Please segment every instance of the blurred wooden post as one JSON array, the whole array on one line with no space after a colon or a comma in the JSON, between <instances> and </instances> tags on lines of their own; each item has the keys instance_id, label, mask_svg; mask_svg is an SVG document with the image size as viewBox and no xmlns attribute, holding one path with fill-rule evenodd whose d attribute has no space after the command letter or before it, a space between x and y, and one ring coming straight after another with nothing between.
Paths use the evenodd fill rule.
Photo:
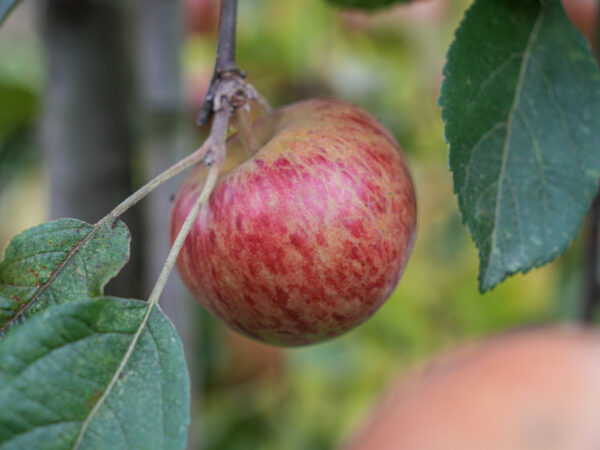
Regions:
<instances>
[{"instance_id":1,"label":"blurred wooden post","mask_svg":"<svg viewBox=\"0 0 600 450\"><path fill-rule=\"evenodd\" d=\"M180 53L183 37L181 2L174 0L136 0L134 17L137 21L136 76L141 104L140 119L142 144L141 156L144 179L148 179L172 165L179 159L192 151L189 135L182 119L183 108ZM169 252L168 219L172 197L183 179L178 177L155 190L142 204L145 228L144 247L147 252L144 283L148 293L153 285ZM177 275L173 272L164 290L160 302L161 307L174 324L183 342L194 391L198 388L199 375L193 372L195 367L192 326L197 327L190 309L193 301ZM198 449L198 442L193 442L197 432L193 426L189 434L188 448ZM198 412L193 408L193 415L197 424ZM192 405L197 403L194 395Z\"/></svg>"},{"instance_id":2,"label":"blurred wooden post","mask_svg":"<svg viewBox=\"0 0 600 450\"><path fill-rule=\"evenodd\" d=\"M130 81L131 64L126 37L127 2L120 0L45 0L41 5L42 38L46 52L47 80L44 96L41 122L40 145L44 153L50 177L50 208L52 218L69 217L95 222L131 193L131 159L134 148L130 111L132 97ZM140 248L135 240L139 233L138 213L134 210L123 216L135 239L132 245L132 261L109 286L107 292L126 297L141 297Z\"/></svg>"}]
</instances>

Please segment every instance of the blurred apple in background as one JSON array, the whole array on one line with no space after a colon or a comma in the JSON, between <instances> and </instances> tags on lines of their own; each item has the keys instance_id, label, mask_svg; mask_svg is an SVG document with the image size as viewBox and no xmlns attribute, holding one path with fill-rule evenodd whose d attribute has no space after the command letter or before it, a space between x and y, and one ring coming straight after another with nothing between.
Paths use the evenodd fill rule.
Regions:
<instances>
[{"instance_id":1,"label":"blurred apple in background","mask_svg":"<svg viewBox=\"0 0 600 450\"><path fill-rule=\"evenodd\" d=\"M213 71L212 67L208 67L200 65L191 68L186 72L185 79L185 93L188 105L196 116L199 113L202 103L210 85L212 78Z\"/></svg>"},{"instance_id":2,"label":"blurred apple in background","mask_svg":"<svg viewBox=\"0 0 600 450\"><path fill-rule=\"evenodd\" d=\"M558 327L510 332L451 353L422 370L400 380L386 395L349 442L345 450L554 450L600 450L600 335L598 331Z\"/></svg>"},{"instance_id":3,"label":"blurred apple in background","mask_svg":"<svg viewBox=\"0 0 600 450\"><path fill-rule=\"evenodd\" d=\"M184 7L184 20L186 21L188 29L191 33L203 34L214 33L217 31L218 27L219 0L185 0Z\"/></svg>"},{"instance_id":4,"label":"blurred apple in background","mask_svg":"<svg viewBox=\"0 0 600 450\"><path fill-rule=\"evenodd\" d=\"M599 21L598 22L599 4L598 0L562 0L563 6L567 15L576 28L590 41L593 49L597 52L596 43L597 45L597 39L596 35Z\"/></svg>"},{"instance_id":5,"label":"blurred apple in background","mask_svg":"<svg viewBox=\"0 0 600 450\"><path fill-rule=\"evenodd\" d=\"M343 23L352 28L363 29L377 28L388 24L392 25L403 24L413 24L424 25L441 23L448 18L450 2L449 0L419 0L404 4L400 4L374 13L370 13L358 10L345 10L340 13Z\"/></svg>"}]
</instances>

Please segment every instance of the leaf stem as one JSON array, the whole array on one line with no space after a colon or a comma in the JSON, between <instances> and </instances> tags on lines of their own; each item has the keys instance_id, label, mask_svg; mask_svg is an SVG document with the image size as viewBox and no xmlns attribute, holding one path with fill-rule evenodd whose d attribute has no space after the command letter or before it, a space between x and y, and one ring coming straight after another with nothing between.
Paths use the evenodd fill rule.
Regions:
<instances>
[{"instance_id":1,"label":"leaf stem","mask_svg":"<svg viewBox=\"0 0 600 450\"><path fill-rule=\"evenodd\" d=\"M249 113L246 108L239 108L235 110L235 117L243 145L248 155L252 155L256 153L258 149L258 146L256 140L252 131L251 123Z\"/></svg>"},{"instance_id":2,"label":"leaf stem","mask_svg":"<svg viewBox=\"0 0 600 450\"><path fill-rule=\"evenodd\" d=\"M114 218L121 216L123 213L142 199L160 185L187 169L201 162L207 154L210 149L210 139L207 139L198 149L148 182L129 197L112 210L103 220L111 217Z\"/></svg>"},{"instance_id":3,"label":"leaf stem","mask_svg":"<svg viewBox=\"0 0 600 450\"><path fill-rule=\"evenodd\" d=\"M207 200L215 185L224 160L226 151L225 140L229 118L231 111L228 107L217 112L209 137L202 147L206 146L215 152L215 157L202 190L185 220L177 236L148 300L147 308L141 321L118 367L106 388L82 424L80 431L72 448L76 450L80 447L91 422L110 394L131 357L146 326L153 310L157 304L169 276L174 267L178 255L199 213L202 206Z\"/></svg>"},{"instance_id":4,"label":"leaf stem","mask_svg":"<svg viewBox=\"0 0 600 450\"><path fill-rule=\"evenodd\" d=\"M226 136L230 118L236 110L246 108L248 100L260 101L260 96L253 87L244 81L235 64L235 35L237 0L222 0L221 19L215 74L203 106L209 117L215 113L209 137L199 149L149 182L117 207L97 223L91 233L109 219L117 217L163 182L194 164L201 161L211 166L202 190L189 213L179 232L163 267L148 299L146 311L117 369L103 393L83 422L73 448L79 448L93 419L110 394L131 357L166 284L169 275L173 269L180 251L203 205L208 199L216 183L226 155Z\"/></svg>"},{"instance_id":5,"label":"leaf stem","mask_svg":"<svg viewBox=\"0 0 600 450\"><path fill-rule=\"evenodd\" d=\"M57 268L46 283L38 288L37 292L27 304L17 312L13 318L0 327L0 334L1 334L25 314L28 309L33 306L43 293L54 281L71 260L74 255L94 236L97 231L111 219L116 219L163 183L182 172L205 159L211 148L211 140L210 136L198 149L148 182L122 202L105 216L95 223L93 227L87 235L74 247L70 251L66 258Z\"/></svg>"},{"instance_id":6,"label":"leaf stem","mask_svg":"<svg viewBox=\"0 0 600 450\"><path fill-rule=\"evenodd\" d=\"M210 195L216 183L221 168L224 161L226 149L225 140L230 111L223 109L216 114L211 134L211 141L214 142L213 147L216 152L215 160L211 166L202 190L198 198L194 204L182 226L175 240L161 272L153 289L148 300L150 307L157 303L168 277L174 266L176 259L191 228L199 212L201 207L206 201Z\"/></svg>"}]
</instances>

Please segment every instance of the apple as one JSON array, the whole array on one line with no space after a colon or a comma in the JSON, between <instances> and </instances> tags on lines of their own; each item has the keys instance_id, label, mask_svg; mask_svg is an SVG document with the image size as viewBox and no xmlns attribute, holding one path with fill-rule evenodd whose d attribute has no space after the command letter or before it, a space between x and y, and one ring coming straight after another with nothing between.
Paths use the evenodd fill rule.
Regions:
<instances>
[{"instance_id":1,"label":"apple","mask_svg":"<svg viewBox=\"0 0 600 450\"><path fill-rule=\"evenodd\" d=\"M450 0L415 0L411 2L399 3L392 7L383 9L375 12L356 9L348 9L340 11L340 16L342 23L351 29L356 30L362 30L377 29L383 27L394 27L410 25L426 26L429 25L438 25L448 18L450 10Z\"/></svg>"},{"instance_id":2,"label":"apple","mask_svg":"<svg viewBox=\"0 0 600 450\"><path fill-rule=\"evenodd\" d=\"M249 337L274 345L294 346L315 343L340 335L364 321L382 305L397 285L413 246L416 224L416 202L413 184L404 154L390 133L369 113L354 105L333 99L313 99L283 107L253 122L253 132L260 147L256 154L240 159L241 138L236 134L228 140L228 153L235 162L220 179L194 224L178 258L178 270L187 287L203 306L233 329ZM191 173L178 191L171 212L170 237L174 239L201 189L206 170L201 167Z\"/></svg>"},{"instance_id":3,"label":"apple","mask_svg":"<svg viewBox=\"0 0 600 450\"><path fill-rule=\"evenodd\" d=\"M591 329L557 327L525 330L508 333L449 354L427 368L400 379L383 398L344 448L348 450L379 449L442 450L575 450L600 449L600 333Z\"/></svg>"},{"instance_id":4,"label":"apple","mask_svg":"<svg viewBox=\"0 0 600 450\"><path fill-rule=\"evenodd\" d=\"M218 0L185 0L184 7L185 19L187 23L187 27L192 33L203 34L216 33L218 27L219 17L219 5Z\"/></svg>"},{"instance_id":5,"label":"apple","mask_svg":"<svg viewBox=\"0 0 600 450\"><path fill-rule=\"evenodd\" d=\"M599 4L598 0L562 0L562 4L568 17L575 27L589 40L592 47L596 50L597 40L596 36L598 24L598 12Z\"/></svg>"}]
</instances>

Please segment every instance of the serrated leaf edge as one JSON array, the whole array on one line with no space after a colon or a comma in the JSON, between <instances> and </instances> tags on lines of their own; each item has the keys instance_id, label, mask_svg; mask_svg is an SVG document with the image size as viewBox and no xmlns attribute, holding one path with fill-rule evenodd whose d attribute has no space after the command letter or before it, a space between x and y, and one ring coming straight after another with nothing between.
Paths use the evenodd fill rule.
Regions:
<instances>
[{"instance_id":1,"label":"serrated leaf edge","mask_svg":"<svg viewBox=\"0 0 600 450\"><path fill-rule=\"evenodd\" d=\"M460 190L454 182L453 184L453 191L459 198L458 204L462 223L468 228L470 236L476 247L478 253L480 264L480 271L478 275L478 290L483 294L497 286L509 277L518 273L526 274L533 269L538 268L554 260L564 254L575 238L571 238L556 250L555 254L548 258L544 258L533 262L530 267L505 271L502 277L492 284L486 284L481 269L481 252L482 250L475 239L473 232L473 228L470 223L466 220L462 202L460 200ZM445 113L447 106L445 103L445 90L443 84L438 102L442 112L442 119L445 125L447 121ZM449 77L448 66L448 58L456 41L456 35L446 56L446 63L443 72L445 77ZM463 17L460 22L457 30L461 28L468 19L470 8ZM452 146L446 134L446 127L444 127L444 139L447 144L450 150ZM583 217L577 228L579 230L583 221ZM531 38L528 44L528 49L532 43ZM542 15L544 14L544 7L540 10ZM538 16L536 23L541 19ZM497 227L494 227L494 235ZM492 253L490 250L490 260ZM505 155L503 155L503 160L505 159ZM452 172L453 176L454 179L454 172Z\"/></svg>"},{"instance_id":2,"label":"serrated leaf edge","mask_svg":"<svg viewBox=\"0 0 600 450\"><path fill-rule=\"evenodd\" d=\"M0 328L0 336L17 321L26 311L30 309L40 297L50 286L56 279L75 255L78 254L79 250L93 237L98 230L108 222L110 215L107 219L97 222L83 239L79 243L72 247L64 261L60 263L58 267L54 270L45 284L39 287L36 293L24 307L22 308ZM118 222L119 218L113 218L113 224Z\"/></svg>"}]
</instances>

